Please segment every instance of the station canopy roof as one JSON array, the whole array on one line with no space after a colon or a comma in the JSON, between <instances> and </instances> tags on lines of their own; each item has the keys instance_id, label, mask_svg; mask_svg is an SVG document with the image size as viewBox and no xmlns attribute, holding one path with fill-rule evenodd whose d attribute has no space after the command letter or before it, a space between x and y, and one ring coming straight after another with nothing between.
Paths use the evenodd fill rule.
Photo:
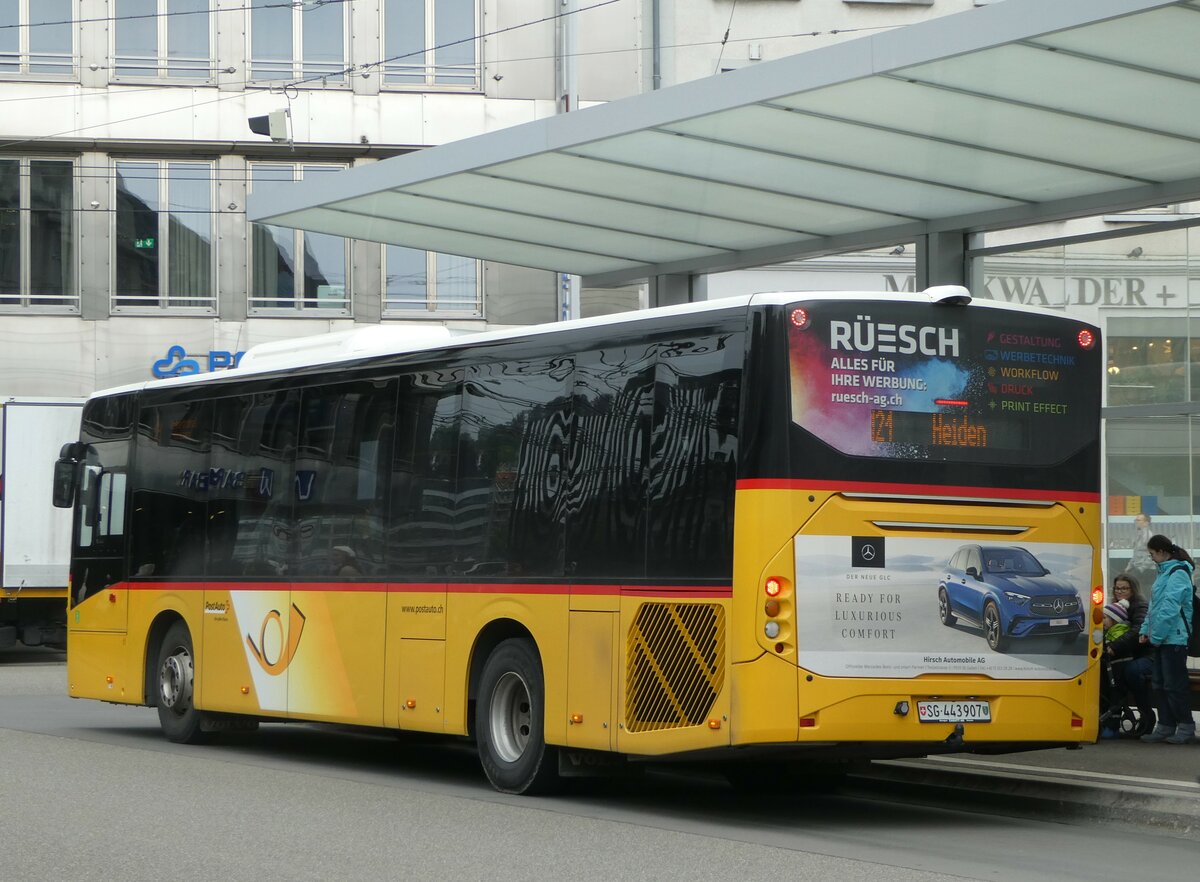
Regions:
<instances>
[{"instance_id":1,"label":"station canopy roof","mask_svg":"<svg viewBox=\"0 0 1200 882\"><path fill-rule=\"evenodd\" d=\"M435 147L254 195L249 217L256 221L580 275L588 285L610 285L658 274L710 272L908 241L927 233L1004 227L1200 197L1200 0L1007 0L657 91Z\"/></svg>"}]
</instances>

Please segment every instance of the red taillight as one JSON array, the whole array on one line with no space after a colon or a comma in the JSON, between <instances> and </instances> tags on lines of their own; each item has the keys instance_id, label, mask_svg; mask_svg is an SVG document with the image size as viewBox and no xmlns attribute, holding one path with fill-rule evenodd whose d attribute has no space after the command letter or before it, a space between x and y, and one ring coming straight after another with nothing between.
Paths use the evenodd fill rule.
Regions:
<instances>
[{"instance_id":1,"label":"red taillight","mask_svg":"<svg viewBox=\"0 0 1200 882\"><path fill-rule=\"evenodd\" d=\"M768 597L777 597L781 593L783 586L782 580L776 577L769 577L764 584L764 588L765 592Z\"/></svg>"},{"instance_id":2,"label":"red taillight","mask_svg":"<svg viewBox=\"0 0 1200 882\"><path fill-rule=\"evenodd\" d=\"M810 325L810 316L804 308L796 308L791 311L790 319L792 323L797 329L804 330Z\"/></svg>"},{"instance_id":3,"label":"red taillight","mask_svg":"<svg viewBox=\"0 0 1200 882\"><path fill-rule=\"evenodd\" d=\"M1104 589L1098 586L1093 589L1091 597L1093 605L1098 606L1102 605L1104 601Z\"/></svg>"},{"instance_id":4,"label":"red taillight","mask_svg":"<svg viewBox=\"0 0 1200 882\"><path fill-rule=\"evenodd\" d=\"M1085 350L1089 350L1095 345L1096 339L1095 335L1090 329L1084 328L1079 331L1077 335L1077 340L1080 347Z\"/></svg>"},{"instance_id":5,"label":"red taillight","mask_svg":"<svg viewBox=\"0 0 1200 882\"><path fill-rule=\"evenodd\" d=\"M815 727L816 723L816 718L799 718L799 728L811 728Z\"/></svg>"}]
</instances>

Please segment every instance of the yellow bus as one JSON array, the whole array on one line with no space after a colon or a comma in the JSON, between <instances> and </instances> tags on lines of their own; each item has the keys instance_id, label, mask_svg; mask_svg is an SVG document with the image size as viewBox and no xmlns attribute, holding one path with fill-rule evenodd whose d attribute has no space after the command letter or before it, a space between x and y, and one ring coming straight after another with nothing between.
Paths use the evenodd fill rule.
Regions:
<instances>
[{"instance_id":1,"label":"yellow bus","mask_svg":"<svg viewBox=\"0 0 1200 882\"><path fill-rule=\"evenodd\" d=\"M1097 328L1072 319L975 300L961 287L911 294L768 294L464 337L381 328L250 350L237 369L97 393L85 405L80 442L65 446L55 470L55 505L75 507L67 673L71 696L155 707L167 738L188 744L266 721L318 721L473 738L487 779L502 792L542 792L563 776L645 758L711 760L748 772L829 761L1076 745L1096 738L1100 630L1099 415L1102 348Z\"/></svg>"}]
</instances>

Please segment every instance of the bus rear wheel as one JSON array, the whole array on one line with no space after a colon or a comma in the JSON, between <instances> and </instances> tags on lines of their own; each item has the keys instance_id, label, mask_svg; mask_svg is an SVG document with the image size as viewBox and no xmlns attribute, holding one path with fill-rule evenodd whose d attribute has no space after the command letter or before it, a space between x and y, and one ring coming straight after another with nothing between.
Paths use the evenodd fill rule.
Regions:
<instances>
[{"instance_id":1,"label":"bus rear wheel","mask_svg":"<svg viewBox=\"0 0 1200 882\"><path fill-rule=\"evenodd\" d=\"M486 775L496 789L505 793L528 794L549 792L557 782L557 753L546 745L544 737L544 679L539 657L530 640L509 639L500 643L489 656L482 671L476 703L476 735L479 758Z\"/></svg>"},{"instance_id":2,"label":"bus rear wheel","mask_svg":"<svg viewBox=\"0 0 1200 882\"><path fill-rule=\"evenodd\" d=\"M156 700L160 725L168 740L178 743L195 744L207 742L212 734L203 729L204 714L194 706L194 652L189 630L183 622L177 622L168 629L160 648L155 672Z\"/></svg>"}]
</instances>

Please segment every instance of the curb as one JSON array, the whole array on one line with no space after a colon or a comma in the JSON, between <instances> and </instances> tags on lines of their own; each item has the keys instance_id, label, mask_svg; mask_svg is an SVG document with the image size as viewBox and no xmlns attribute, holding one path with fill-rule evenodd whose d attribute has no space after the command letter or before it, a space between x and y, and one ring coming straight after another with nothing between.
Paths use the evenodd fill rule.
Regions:
<instances>
[{"instance_id":1,"label":"curb","mask_svg":"<svg viewBox=\"0 0 1200 882\"><path fill-rule=\"evenodd\" d=\"M1200 784L1194 781L1175 781L1084 773L1055 769L1014 768L1003 763L971 759L943 758L874 761L866 770L852 774L846 783L868 782L873 794L882 791L938 806L972 810L963 803L964 791L985 797L987 811L1051 821L1086 820L1147 827L1154 831L1192 838L1200 832Z\"/></svg>"}]
</instances>

